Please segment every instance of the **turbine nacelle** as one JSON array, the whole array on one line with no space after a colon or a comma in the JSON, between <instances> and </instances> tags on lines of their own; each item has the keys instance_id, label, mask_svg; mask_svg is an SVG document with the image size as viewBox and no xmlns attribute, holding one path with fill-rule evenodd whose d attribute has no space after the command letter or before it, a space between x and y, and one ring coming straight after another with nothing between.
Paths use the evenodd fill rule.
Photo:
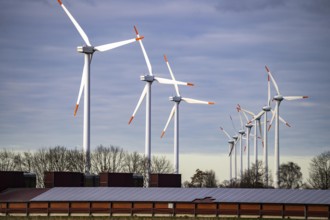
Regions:
<instances>
[{"instance_id":1,"label":"turbine nacelle","mask_svg":"<svg viewBox=\"0 0 330 220\"><path fill-rule=\"evenodd\" d=\"M92 54L96 51L95 50L93 46L79 46L78 45L77 50L79 53Z\"/></svg>"},{"instance_id":2,"label":"turbine nacelle","mask_svg":"<svg viewBox=\"0 0 330 220\"><path fill-rule=\"evenodd\" d=\"M276 97L275 95L273 99L277 101L281 101L285 98L281 95L276 95Z\"/></svg>"},{"instance_id":3,"label":"turbine nacelle","mask_svg":"<svg viewBox=\"0 0 330 220\"><path fill-rule=\"evenodd\" d=\"M271 107L269 106L265 106L261 109L266 112L267 112L271 110Z\"/></svg>"},{"instance_id":4,"label":"turbine nacelle","mask_svg":"<svg viewBox=\"0 0 330 220\"><path fill-rule=\"evenodd\" d=\"M235 141L233 140L229 140L228 143L230 144L234 144Z\"/></svg>"},{"instance_id":5,"label":"turbine nacelle","mask_svg":"<svg viewBox=\"0 0 330 220\"><path fill-rule=\"evenodd\" d=\"M235 134L232 138L236 141L238 138L237 134L236 136Z\"/></svg>"},{"instance_id":6,"label":"turbine nacelle","mask_svg":"<svg viewBox=\"0 0 330 220\"><path fill-rule=\"evenodd\" d=\"M243 130L239 130L238 132L239 134L244 135L245 133L245 131Z\"/></svg>"},{"instance_id":7,"label":"turbine nacelle","mask_svg":"<svg viewBox=\"0 0 330 220\"><path fill-rule=\"evenodd\" d=\"M245 127L249 129L250 129L254 126L250 123L248 124L246 124Z\"/></svg>"},{"instance_id":8,"label":"turbine nacelle","mask_svg":"<svg viewBox=\"0 0 330 220\"><path fill-rule=\"evenodd\" d=\"M156 79L155 78L153 75L146 75L144 76L140 76L140 79L141 81L152 82Z\"/></svg>"},{"instance_id":9,"label":"turbine nacelle","mask_svg":"<svg viewBox=\"0 0 330 220\"><path fill-rule=\"evenodd\" d=\"M181 96L174 96L172 97L173 96L169 97L169 99L170 101L179 102L183 99L182 98Z\"/></svg>"}]
</instances>

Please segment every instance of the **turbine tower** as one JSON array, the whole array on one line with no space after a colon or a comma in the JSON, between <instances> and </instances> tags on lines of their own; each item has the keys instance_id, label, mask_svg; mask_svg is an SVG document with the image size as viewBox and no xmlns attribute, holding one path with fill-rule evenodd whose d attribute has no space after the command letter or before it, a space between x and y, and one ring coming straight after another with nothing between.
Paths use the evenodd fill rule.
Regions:
<instances>
[{"instance_id":1,"label":"turbine tower","mask_svg":"<svg viewBox=\"0 0 330 220\"><path fill-rule=\"evenodd\" d=\"M84 60L84 64L82 77L78 97L74 112L75 117L79 106L80 99L83 91L84 91L84 109L83 146L85 161L85 173L89 174L90 170L90 66L93 54L96 51L102 52L106 51L140 40L144 37L139 38L135 38L128 40L103 45L94 47L91 44L88 37L84 31L75 19L62 2L61 0L58 0L58 2L65 12L79 33L86 45L77 47L77 51L85 54Z\"/></svg>"},{"instance_id":2,"label":"turbine tower","mask_svg":"<svg viewBox=\"0 0 330 220\"><path fill-rule=\"evenodd\" d=\"M230 116L231 121L234 128L236 132L238 132L239 136L238 138L240 145L240 177L242 180L243 174L243 136L246 134L243 128L244 128L243 122L240 114L238 108L236 108L238 112L240 118L241 128L238 130L236 128L233 121L232 117Z\"/></svg>"},{"instance_id":3,"label":"turbine tower","mask_svg":"<svg viewBox=\"0 0 330 220\"><path fill-rule=\"evenodd\" d=\"M166 63L170 73L172 79L175 83L174 82L174 87L176 92L176 96L170 97L169 100L174 102L174 105L172 109L164 129L162 132L161 137L161 139L164 135L169 123L175 114L174 123L174 173L177 174L179 173L179 105L181 101L184 101L191 104L214 104L214 102L203 101L189 98L182 97L180 94L177 81L176 80L172 71L166 55L164 55L164 59ZM194 84L188 83L186 84L188 85L192 85Z\"/></svg>"},{"instance_id":4,"label":"turbine tower","mask_svg":"<svg viewBox=\"0 0 330 220\"><path fill-rule=\"evenodd\" d=\"M273 99L276 101L275 112L275 146L274 155L275 153L274 170L274 186L275 188L279 188L279 165L280 163L279 154L280 156L279 149L279 108L281 101L285 100L289 101L303 99L308 98L308 96L282 96L279 90L278 86L271 73L268 67L266 65L265 67L267 72L274 86L277 93L277 95L275 95Z\"/></svg>"},{"instance_id":5,"label":"turbine tower","mask_svg":"<svg viewBox=\"0 0 330 220\"><path fill-rule=\"evenodd\" d=\"M170 84L187 85L187 83L181 82L175 82L172 80L153 76L153 72L152 67L149 60L148 56L143 45L142 41L139 41L147 66L148 70L148 74L139 78L141 79L139 80L147 82L142 92L138 102L134 111L128 123L130 125L135 116L144 98L146 98L146 115L145 138L145 156L147 160L146 174L146 179L145 183L147 188L149 185L150 168L151 162L151 86L154 81L157 81L158 83L165 84ZM139 35L137 28L134 26L135 31L138 39L140 38Z\"/></svg>"}]
</instances>

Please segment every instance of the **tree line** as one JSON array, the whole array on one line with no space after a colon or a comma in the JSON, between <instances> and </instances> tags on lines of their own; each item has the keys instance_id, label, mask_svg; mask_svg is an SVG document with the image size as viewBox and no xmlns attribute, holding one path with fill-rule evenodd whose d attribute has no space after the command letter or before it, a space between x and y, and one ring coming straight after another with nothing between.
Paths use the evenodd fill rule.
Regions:
<instances>
[{"instance_id":1,"label":"tree line","mask_svg":"<svg viewBox=\"0 0 330 220\"><path fill-rule=\"evenodd\" d=\"M303 182L303 177L300 166L293 162L282 163L280 166L279 173L280 188L289 189L324 189L322 190L330 189L330 151L327 151L316 156L312 159L309 165L309 177L306 182ZM190 181L185 181L183 184L184 187L215 187L238 188L271 188L273 180L272 181L271 170L266 175L262 161L258 161L256 164L252 164L251 169L243 171L243 176L239 179L224 180L223 182L219 184L216 178L214 170L209 170L203 171L198 168L193 176L192 176Z\"/></svg>"},{"instance_id":2,"label":"tree line","mask_svg":"<svg viewBox=\"0 0 330 220\"><path fill-rule=\"evenodd\" d=\"M49 148L43 148L33 152L19 152L3 149L0 150L0 171L16 171L31 172L36 174L37 182L37 187L44 187L44 171L59 171L84 172L84 155L82 150L74 149L69 149L63 146L56 146ZM134 173L139 174L145 177L148 160L143 155L136 152L128 152L119 147L98 145L91 153L91 173L97 174L101 172L117 172ZM330 150L316 156L311 160L309 168L309 177L306 183L302 181L303 177L300 166L294 162L282 163L279 170L280 182L280 188L293 189L303 188L326 189L330 189ZM261 160L257 164L252 164L251 170L245 170L241 179L237 179L225 180L219 184L216 178L215 172L212 170L203 171L198 168L190 181L183 182L183 187L220 187L243 188L270 188L272 184L271 170L267 177ZM164 157L159 157L153 156L151 160L151 173L173 173L173 167L170 161ZM264 183L266 178L268 183Z\"/></svg>"},{"instance_id":3,"label":"tree line","mask_svg":"<svg viewBox=\"0 0 330 220\"><path fill-rule=\"evenodd\" d=\"M44 171L59 171L84 172L84 164L85 164L83 151L76 149L69 149L63 146L56 146L49 148L43 148L33 152L17 152L4 149L0 150L0 171L14 171L31 172L36 174L38 188L44 187ZM91 173L97 174L103 172L118 172L139 174L145 177L148 160L143 155L136 152L128 152L119 147L98 145L95 150L91 151ZM164 157L159 157L153 156L151 160L151 173L173 173L172 164Z\"/></svg>"}]
</instances>

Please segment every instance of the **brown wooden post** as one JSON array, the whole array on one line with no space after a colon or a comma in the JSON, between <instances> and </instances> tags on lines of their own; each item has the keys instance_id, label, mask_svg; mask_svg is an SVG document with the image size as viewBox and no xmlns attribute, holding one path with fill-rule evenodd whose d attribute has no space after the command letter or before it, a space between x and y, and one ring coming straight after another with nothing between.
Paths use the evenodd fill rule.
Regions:
<instances>
[{"instance_id":1,"label":"brown wooden post","mask_svg":"<svg viewBox=\"0 0 330 220\"><path fill-rule=\"evenodd\" d=\"M29 214L29 208L30 206L28 201L26 204L26 215L28 218Z\"/></svg>"},{"instance_id":2,"label":"brown wooden post","mask_svg":"<svg viewBox=\"0 0 330 220\"><path fill-rule=\"evenodd\" d=\"M68 216L71 216L71 203L73 202L69 202L68 207Z\"/></svg>"},{"instance_id":3,"label":"brown wooden post","mask_svg":"<svg viewBox=\"0 0 330 220\"><path fill-rule=\"evenodd\" d=\"M237 205L237 217L240 218L240 211L241 205L239 202Z\"/></svg>"},{"instance_id":4,"label":"brown wooden post","mask_svg":"<svg viewBox=\"0 0 330 220\"><path fill-rule=\"evenodd\" d=\"M49 210L50 206L50 202L47 202L48 206L47 204L47 215L49 218L50 215Z\"/></svg>"},{"instance_id":5,"label":"brown wooden post","mask_svg":"<svg viewBox=\"0 0 330 220\"><path fill-rule=\"evenodd\" d=\"M109 204L110 217L112 217L112 208L113 206L111 201Z\"/></svg>"}]
</instances>

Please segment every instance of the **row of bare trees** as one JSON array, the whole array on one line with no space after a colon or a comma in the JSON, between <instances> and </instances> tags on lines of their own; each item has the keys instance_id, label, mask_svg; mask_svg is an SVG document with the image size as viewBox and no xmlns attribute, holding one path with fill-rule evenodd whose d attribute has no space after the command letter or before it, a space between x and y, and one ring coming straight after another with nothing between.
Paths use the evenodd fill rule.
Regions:
<instances>
[{"instance_id":1,"label":"row of bare trees","mask_svg":"<svg viewBox=\"0 0 330 220\"><path fill-rule=\"evenodd\" d=\"M37 180L37 187L44 187L44 171L59 171L82 172L84 171L84 156L82 151L77 149L69 149L63 146L55 146L57 147L43 148L33 152L17 152L4 149L0 150L0 171L15 171L32 172L36 174ZM135 173L144 176L146 175L147 160L143 155L136 152L130 153L119 147L111 146L105 146L101 145L91 152L91 172L95 174L102 172L118 172ZM173 169L171 163L164 157L159 157L153 156L151 162L151 173L172 173Z\"/></svg>"}]
</instances>

